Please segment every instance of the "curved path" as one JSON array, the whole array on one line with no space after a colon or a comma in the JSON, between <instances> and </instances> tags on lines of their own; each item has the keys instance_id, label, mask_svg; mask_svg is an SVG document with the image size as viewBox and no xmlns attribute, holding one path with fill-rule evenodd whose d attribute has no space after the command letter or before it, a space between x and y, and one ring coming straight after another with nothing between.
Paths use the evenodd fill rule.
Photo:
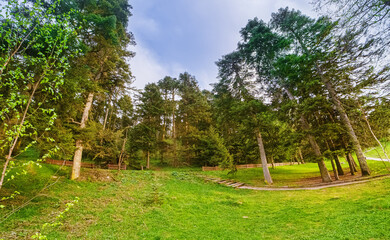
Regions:
<instances>
[{"instance_id":1,"label":"curved path","mask_svg":"<svg viewBox=\"0 0 390 240\"><path fill-rule=\"evenodd\" d=\"M388 175L383 175L365 178L359 180L355 180L346 182L334 182L332 183L315 186L301 187L259 187L249 186L244 183L236 182L232 182L228 180L224 180L212 178L206 178L206 181L210 181L223 185L240 189L247 189L261 191L285 191L308 190L317 190L327 188L344 186L362 183L369 182L375 180L380 180L390 178L390 174L386 174Z\"/></svg>"},{"instance_id":2,"label":"curved path","mask_svg":"<svg viewBox=\"0 0 390 240\"><path fill-rule=\"evenodd\" d=\"M366 157L367 160L380 161L390 162L390 160L385 158L381 159L382 158L378 158Z\"/></svg>"}]
</instances>

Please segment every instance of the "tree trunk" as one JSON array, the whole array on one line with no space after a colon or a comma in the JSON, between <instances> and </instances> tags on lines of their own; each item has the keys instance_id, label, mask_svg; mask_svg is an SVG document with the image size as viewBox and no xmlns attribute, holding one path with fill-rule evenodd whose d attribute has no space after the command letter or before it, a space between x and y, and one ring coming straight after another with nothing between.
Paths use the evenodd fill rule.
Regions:
<instances>
[{"instance_id":1,"label":"tree trunk","mask_svg":"<svg viewBox=\"0 0 390 240\"><path fill-rule=\"evenodd\" d=\"M273 155L270 156L272 167L272 169L275 169L275 165Z\"/></svg>"},{"instance_id":2,"label":"tree trunk","mask_svg":"<svg viewBox=\"0 0 390 240\"><path fill-rule=\"evenodd\" d=\"M357 165L351 153L348 153L348 156L353 167L354 171L354 172L358 172L357 169Z\"/></svg>"},{"instance_id":3,"label":"tree trunk","mask_svg":"<svg viewBox=\"0 0 390 240\"><path fill-rule=\"evenodd\" d=\"M147 159L146 168L149 169L150 167L150 151L147 151Z\"/></svg>"},{"instance_id":4,"label":"tree trunk","mask_svg":"<svg viewBox=\"0 0 390 240\"><path fill-rule=\"evenodd\" d=\"M336 108L340 115L342 121L345 127L350 138L358 159L362 174L364 176L370 175L370 170L363 152L361 148L359 140L358 140L347 114L342 104L338 98L335 90L332 85L328 80L323 77L323 80L328 91Z\"/></svg>"},{"instance_id":5,"label":"tree trunk","mask_svg":"<svg viewBox=\"0 0 390 240\"><path fill-rule=\"evenodd\" d=\"M332 158L330 159L334 175L335 179L335 180L339 180L339 178L337 170L334 163L334 162Z\"/></svg>"},{"instance_id":6,"label":"tree trunk","mask_svg":"<svg viewBox=\"0 0 390 240\"><path fill-rule=\"evenodd\" d=\"M347 152L345 155L345 158L348 163L350 170L351 175L355 175L354 167L353 166L349 158Z\"/></svg>"},{"instance_id":7,"label":"tree trunk","mask_svg":"<svg viewBox=\"0 0 390 240\"><path fill-rule=\"evenodd\" d=\"M332 182L331 178L324 162L323 157L321 153L320 148L314 136L309 133L310 134L307 134L308 139L311 146L317 159L318 164L321 176L323 182ZM310 127L306 119L303 115L301 115L300 120L302 127L303 131L309 131ZM284 88L286 92L290 99L290 100L295 101L295 98L287 88Z\"/></svg>"},{"instance_id":8,"label":"tree trunk","mask_svg":"<svg viewBox=\"0 0 390 240\"><path fill-rule=\"evenodd\" d=\"M73 165L72 169L71 180L77 179L80 175L81 161L82 160L83 144L81 139L77 139L79 140L76 140L76 148L73 160ZM92 106L93 99L94 95L94 93L89 93L88 96L87 101L85 106L80 124L80 129L84 129L88 120L89 112Z\"/></svg>"},{"instance_id":9,"label":"tree trunk","mask_svg":"<svg viewBox=\"0 0 390 240\"><path fill-rule=\"evenodd\" d=\"M266 155L264 147L260 130L258 129L256 133L257 140L259 149L260 155L263 171L264 179L267 184L273 184L273 183L268 167L267 158L266 160Z\"/></svg>"},{"instance_id":10,"label":"tree trunk","mask_svg":"<svg viewBox=\"0 0 390 240\"><path fill-rule=\"evenodd\" d=\"M342 167L339 159L337 155L335 154L333 154L333 158L334 158L338 174L339 175L341 176L344 175L344 171Z\"/></svg>"},{"instance_id":11,"label":"tree trunk","mask_svg":"<svg viewBox=\"0 0 390 240\"><path fill-rule=\"evenodd\" d=\"M127 140L127 130L126 128L125 138L123 142L121 151L118 162L118 169L120 172L121 168L121 163L123 162L123 158L125 150L125 148Z\"/></svg>"},{"instance_id":12,"label":"tree trunk","mask_svg":"<svg viewBox=\"0 0 390 240\"><path fill-rule=\"evenodd\" d=\"M302 164L306 164L305 163L302 153L301 148L298 148L298 153Z\"/></svg>"},{"instance_id":13,"label":"tree trunk","mask_svg":"<svg viewBox=\"0 0 390 240\"><path fill-rule=\"evenodd\" d=\"M299 166L301 163L298 156L297 157L298 153L296 152L294 156L294 160L296 161Z\"/></svg>"},{"instance_id":14,"label":"tree trunk","mask_svg":"<svg viewBox=\"0 0 390 240\"><path fill-rule=\"evenodd\" d=\"M340 176L344 175L344 172L339 159L337 155L338 154L333 153L332 155L335 161L338 173L338 175L342 175ZM333 151L334 150L336 150L336 147L333 141L332 140L331 138L330 140L330 142L332 146Z\"/></svg>"},{"instance_id":15,"label":"tree trunk","mask_svg":"<svg viewBox=\"0 0 390 240\"><path fill-rule=\"evenodd\" d=\"M107 106L104 120L103 125L103 131L105 130L108 118L109 113L111 108L110 105L111 107L111 96L110 96L108 101L108 105Z\"/></svg>"},{"instance_id":16,"label":"tree trunk","mask_svg":"<svg viewBox=\"0 0 390 240\"><path fill-rule=\"evenodd\" d=\"M172 114L172 129L173 147L173 166L176 167L178 166L177 157L177 150L176 152L177 147L176 134L175 112L176 108L175 97L175 91L173 88L172 93L172 101L173 105Z\"/></svg>"},{"instance_id":17,"label":"tree trunk","mask_svg":"<svg viewBox=\"0 0 390 240\"><path fill-rule=\"evenodd\" d=\"M26 106L21 120L15 137L12 139L11 143L10 148L6 157L6 161L4 164L2 173L0 181L0 189L2 188L7 170L8 165L12 158L12 155L19 138L21 132L26 119L27 113L32 101L34 95L37 89L40 84L40 82L43 78L43 75L33 86L32 92L30 96Z\"/></svg>"}]
</instances>

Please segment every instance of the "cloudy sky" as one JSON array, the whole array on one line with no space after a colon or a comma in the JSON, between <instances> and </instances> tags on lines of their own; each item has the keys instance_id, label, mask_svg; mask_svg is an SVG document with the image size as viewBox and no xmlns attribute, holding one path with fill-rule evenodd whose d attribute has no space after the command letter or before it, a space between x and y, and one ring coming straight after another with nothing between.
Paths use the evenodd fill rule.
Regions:
<instances>
[{"instance_id":1,"label":"cloudy sky","mask_svg":"<svg viewBox=\"0 0 390 240\"><path fill-rule=\"evenodd\" d=\"M133 86L137 88L143 88L145 84L157 81L165 76L177 77L181 73L186 71L195 76L202 88L211 89L209 84L217 81L217 68L214 63L223 56L235 50L237 43L240 39L239 30L246 25L247 21L256 17L268 22L272 13L283 7L288 7L301 10L305 14L315 16L309 3L310 0L130 0L133 10L133 15L130 20L129 29L133 32L137 45L130 49L137 53L130 63L133 74L136 78Z\"/></svg>"}]
</instances>

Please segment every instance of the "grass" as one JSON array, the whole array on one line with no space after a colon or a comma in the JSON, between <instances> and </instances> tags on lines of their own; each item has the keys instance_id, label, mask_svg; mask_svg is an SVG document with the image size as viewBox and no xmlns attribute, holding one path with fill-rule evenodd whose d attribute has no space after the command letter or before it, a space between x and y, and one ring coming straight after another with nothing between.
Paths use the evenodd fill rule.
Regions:
<instances>
[{"instance_id":1,"label":"grass","mask_svg":"<svg viewBox=\"0 0 390 240\"><path fill-rule=\"evenodd\" d=\"M321 175L319 175L318 165L315 163L307 163L303 165L296 165L277 167L275 169L269 168L272 177L274 181L273 187L274 186L278 187L283 186L300 186L304 184L305 179L312 178L317 178ZM229 179L234 181L241 182L254 186L266 186L263 175L262 168L253 168L251 169L240 169L234 174L229 174L229 170L219 171L214 171L204 172L204 174L209 176L216 177L224 179ZM373 176L385 174L389 174L390 172L384 167L383 162L367 160L372 173L370 174ZM341 161L345 173L349 175L349 170L348 166L346 162L343 158L340 158L340 163ZM326 162L327 167L330 172L332 168L330 162ZM333 171L329 173L333 176Z\"/></svg>"},{"instance_id":2,"label":"grass","mask_svg":"<svg viewBox=\"0 0 390 240\"><path fill-rule=\"evenodd\" d=\"M376 146L378 147L371 148L366 151L365 154L367 157L380 158L386 159L386 158L383 152L381 147L380 146ZM386 153L390 158L390 142L382 142L382 146L384 147Z\"/></svg>"},{"instance_id":3,"label":"grass","mask_svg":"<svg viewBox=\"0 0 390 240\"><path fill-rule=\"evenodd\" d=\"M349 186L312 191L268 192L236 189L205 182L196 175L200 172L179 170L155 171L123 171L119 174L115 171L85 169L82 173L84 177L84 181L71 181L66 178L70 169L66 169L59 172L64 177L56 184L0 225L0 239L27 239L42 227L43 223L55 221L55 216L65 208L65 204L76 197L80 198L79 203L64 215L63 226L46 228L43 233L50 239L301 239L390 239L390 179L380 180ZM57 166L43 165L42 168L33 167L28 171L35 174L16 179L13 185L6 186L10 192L15 188L23 188L22 197L6 202L7 207L0 212L1 215L31 197L46 183L56 181L50 175L57 170ZM309 165L292 166L294 170L301 169L302 173L284 178L300 177L306 174L310 175L314 167ZM274 176L274 180L279 180L285 174L290 175L293 171L287 168ZM96 182L89 180L91 175L100 177L100 181ZM34 189L29 188L31 180L36 185Z\"/></svg>"}]
</instances>

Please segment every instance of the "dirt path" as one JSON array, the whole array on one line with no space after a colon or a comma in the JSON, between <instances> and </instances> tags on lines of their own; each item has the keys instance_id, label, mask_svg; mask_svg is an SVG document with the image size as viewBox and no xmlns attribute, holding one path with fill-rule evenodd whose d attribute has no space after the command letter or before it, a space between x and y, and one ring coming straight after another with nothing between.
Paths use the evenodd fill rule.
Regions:
<instances>
[{"instance_id":1,"label":"dirt path","mask_svg":"<svg viewBox=\"0 0 390 240\"><path fill-rule=\"evenodd\" d=\"M239 189L247 189L259 191L285 191L308 190L318 190L326 188L337 187L358 184L368 182L375 180L380 180L390 178L390 174L386 174L388 175L383 175L371 177L363 178L358 180L356 179L352 181L342 182L335 182L326 184L322 184L317 186L299 187L259 187L249 186L244 183L214 178L205 178L206 181L210 181L213 182L230 187L233 187Z\"/></svg>"},{"instance_id":2,"label":"dirt path","mask_svg":"<svg viewBox=\"0 0 390 240\"><path fill-rule=\"evenodd\" d=\"M367 160L381 161L390 162L390 160L388 159L382 158L384 159L378 158L366 157Z\"/></svg>"}]
</instances>

